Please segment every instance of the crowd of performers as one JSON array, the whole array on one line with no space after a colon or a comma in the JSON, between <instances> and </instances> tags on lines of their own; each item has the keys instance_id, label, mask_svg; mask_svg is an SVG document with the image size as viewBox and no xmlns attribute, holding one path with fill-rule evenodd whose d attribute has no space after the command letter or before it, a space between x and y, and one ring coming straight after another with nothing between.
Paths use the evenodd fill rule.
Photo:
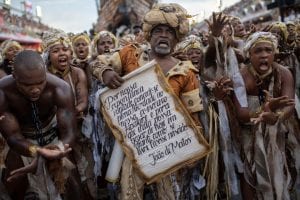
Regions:
<instances>
[{"instance_id":1,"label":"crowd of performers","mask_svg":"<svg viewBox=\"0 0 300 200\"><path fill-rule=\"evenodd\" d=\"M142 27L135 27L134 33L117 38L109 31L100 31L92 40L84 33L72 35L58 30L43 33L42 53L23 49L19 42L8 40L1 44L2 63L0 69L0 178L0 199L118 199L125 200L148 199L182 200L192 199L244 199L283 200L300 198L300 143L299 121L300 113L299 100L300 74L300 21L271 23L259 31L253 24L250 30L246 30L239 18L221 13L214 13L207 21L209 29L207 33L192 35L189 31L188 12L178 4L156 4L144 17ZM174 92L179 98L203 133L212 150L210 154L193 164L164 177L155 183L147 185L139 175L129 159L125 156L118 181L113 183L105 180L105 175L115 140L99 109L98 90L106 86L112 89L120 87L124 82L122 77L153 59L157 62Z\"/></svg>"}]
</instances>

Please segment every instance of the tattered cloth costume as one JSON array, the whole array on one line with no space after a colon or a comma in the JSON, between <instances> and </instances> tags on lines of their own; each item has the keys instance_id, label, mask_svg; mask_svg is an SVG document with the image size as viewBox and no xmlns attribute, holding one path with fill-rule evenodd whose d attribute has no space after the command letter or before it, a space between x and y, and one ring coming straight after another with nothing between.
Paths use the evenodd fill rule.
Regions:
<instances>
[{"instance_id":1,"label":"tattered cloth costume","mask_svg":"<svg viewBox=\"0 0 300 200\"><path fill-rule=\"evenodd\" d=\"M204 128L205 136L213 150L206 158L206 160L200 162L201 174L205 180L203 180L201 186L205 188L200 191L200 199L218 199L222 198L227 199L240 199L241 197L238 174L242 172L242 163L239 154L238 136L239 134L238 124L236 122L236 116L234 111L233 104L230 98L230 94L226 96L223 100L216 101L212 91L215 86L214 81L221 77L229 77L233 82L233 89L241 105L244 107L246 106L246 93L241 75L239 72L238 62L233 48L224 42L225 41L221 38L212 37L213 43L208 48L213 50L216 62L211 66L205 66L201 67L200 78L200 97L202 98L204 110L200 114L200 119ZM179 49L184 52L191 48L202 48L202 46L196 38L190 37L181 43Z\"/></svg>"},{"instance_id":2,"label":"tattered cloth costume","mask_svg":"<svg viewBox=\"0 0 300 200\"><path fill-rule=\"evenodd\" d=\"M292 73L295 81L296 91L296 97L295 95L296 104L297 108L296 109L298 116L299 120L300 118L300 94L299 90L300 86L300 78L299 80L300 72L300 61L297 57L294 51L294 48L289 47L287 43L287 39L288 35L287 26L285 23L280 22L276 22L271 25L271 29L270 31L273 29L279 29L281 32L283 38L282 41L283 44L279 44L282 45L282 46L277 53L275 57L276 58L276 62L288 68ZM300 28L299 28L298 33L300 29ZM300 25L297 26L300 27Z\"/></svg>"},{"instance_id":3,"label":"tattered cloth costume","mask_svg":"<svg viewBox=\"0 0 300 200\"><path fill-rule=\"evenodd\" d=\"M47 161L41 157L40 157L38 161L38 165L37 170L35 174L26 174L29 182L29 186L26 191L25 198L34 198L56 200L62 199L61 194L65 193L65 185L67 180L69 176L70 171L75 167L66 157L62 159L53 161ZM32 116L32 121L35 127L31 130L22 130L23 136L30 142L39 146L51 145L62 150L64 149L62 142L58 140L57 129L57 123L55 115L52 118L49 123L45 127L41 127L41 122L39 119L38 109L35 102L31 102ZM0 147L3 152L0 153L2 158L5 159L7 154L9 150L8 146L3 149L2 148L5 141L1 141ZM33 158L29 157L21 156L24 166L28 165L32 162ZM0 160L1 168L4 167L4 162L1 163L1 158Z\"/></svg>"},{"instance_id":4,"label":"tattered cloth costume","mask_svg":"<svg viewBox=\"0 0 300 200\"><path fill-rule=\"evenodd\" d=\"M92 150L93 146L89 138L87 138L84 134L79 134L79 136L76 140L72 153L75 160L77 169L80 175L81 182L86 184L84 189L94 198L96 198L96 191L95 176L93 172L94 163L92 154ZM71 87L72 91L75 101L75 107L77 104L76 86L78 81L78 77L75 71L75 66L70 65L64 70L66 71L61 71L55 68L49 61L49 51L54 45L61 44L68 48L71 48L71 42L67 35L62 31L57 30L52 32L45 32L43 36L43 50L44 58L48 68L48 71L53 74L67 82ZM81 133L81 122L78 122L78 126L79 130L77 130Z\"/></svg>"},{"instance_id":5,"label":"tattered cloth costume","mask_svg":"<svg viewBox=\"0 0 300 200\"><path fill-rule=\"evenodd\" d=\"M99 103L98 98L99 94L96 92L100 89L104 87L102 80L102 77L101 79L93 73L95 68L93 67L101 65L98 63L106 63L109 58L113 55L114 50L109 50L111 52L100 55L99 54L97 46L98 43L102 37L109 36L112 40L116 48L118 44L117 38L110 32L106 31L100 31L94 38L92 42L92 60L90 63L90 73L92 74L91 81L91 89L89 94L89 98L88 113L84 119L83 125L85 127L83 131L87 133L92 140L94 146L93 149L93 155L95 164L94 167L94 173L96 177L100 177L100 184L102 184L97 187L100 188L107 187L102 185L104 181L105 171L108 164L111 153L113 148L114 142L114 138L107 124L105 123L102 115L99 111ZM117 56L114 65L116 66L120 66L118 57Z\"/></svg>"},{"instance_id":6,"label":"tattered cloth costume","mask_svg":"<svg viewBox=\"0 0 300 200\"><path fill-rule=\"evenodd\" d=\"M292 73L295 81L297 80L297 76L296 75L297 69L299 69L299 63L295 54L294 53L294 49L288 48L287 40L288 34L287 27L285 23L281 22L276 22L271 25L270 31L271 33L273 29L279 29L281 33L282 37L282 44L278 44L281 45L278 52L276 52L275 59L276 62L284 66L289 69Z\"/></svg>"},{"instance_id":7,"label":"tattered cloth costume","mask_svg":"<svg viewBox=\"0 0 300 200\"><path fill-rule=\"evenodd\" d=\"M201 100L199 97L199 84L195 74L197 70L190 61L181 61L170 70L165 75L174 92L182 101L190 113L199 112L202 108ZM158 24L165 24L174 28L175 29L177 38L180 39L188 32L188 23L186 17L186 12L182 7L177 4L157 4L150 12L145 15L143 28L146 39L150 39L151 30ZM134 70L150 61L149 54L147 50L140 48L138 44L132 44L125 47L111 57L106 64L95 65L92 69L92 74L102 81L102 75L105 70L114 70L122 76ZM154 199L188 199L189 194L187 194L191 183L190 176L185 179L186 175L189 173L189 169L184 168L168 176L163 178L155 185L150 185L152 193ZM120 180L121 190L120 199L143 199L144 186L145 184L132 166L131 162L126 156L122 166L121 182ZM121 63L117 66L113 65L112 62L116 62L117 58ZM199 120L195 123L199 124Z\"/></svg>"},{"instance_id":8,"label":"tattered cloth costume","mask_svg":"<svg viewBox=\"0 0 300 200\"><path fill-rule=\"evenodd\" d=\"M59 160L51 161L46 162L44 159L40 158L38 162L38 166L36 174L27 174L30 186L27 193L34 193L38 194L38 198L43 199L62 199L60 195L65 192L65 185L69 176L70 171L76 167L66 158ZM23 133L24 137L28 139L32 143L41 146L50 145L54 145L63 151L64 147L62 142L58 140L57 129L57 123L55 115L47 126L43 128L39 127L41 125L39 121L38 112L36 105L32 102L32 117L36 127L34 131L24 131ZM22 159L25 166L30 164L34 160L30 157L26 157L22 156Z\"/></svg>"},{"instance_id":9,"label":"tattered cloth costume","mask_svg":"<svg viewBox=\"0 0 300 200\"><path fill-rule=\"evenodd\" d=\"M299 185L299 179L298 175L300 167L299 159L299 138L296 138L299 133L299 127L293 115L284 121L279 120L273 125L271 125L261 122L256 125L248 123L242 125L242 143L245 169L244 174L246 181L255 189L257 198L267 200L276 199L281 200L291 199L290 192L293 192L293 185L296 181ZM259 75L251 65L248 66L249 71L256 78L257 87L261 87L262 82L268 83L268 91L272 97L279 97L281 94L281 82L282 78L279 69L281 66L274 62L269 72L263 75ZM268 42L273 44L275 50L277 47L277 40L271 33L261 32L257 32L248 38L244 49L248 57L250 49L259 42ZM248 105L249 111L254 113L258 111L264 102L262 91L258 96L247 95Z\"/></svg>"}]
</instances>

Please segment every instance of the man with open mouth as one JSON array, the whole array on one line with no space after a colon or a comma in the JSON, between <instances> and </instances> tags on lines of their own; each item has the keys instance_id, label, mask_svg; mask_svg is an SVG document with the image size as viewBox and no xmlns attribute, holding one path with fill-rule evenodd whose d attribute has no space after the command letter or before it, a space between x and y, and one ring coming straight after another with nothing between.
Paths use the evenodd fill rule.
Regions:
<instances>
[{"instance_id":1,"label":"man with open mouth","mask_svg":"<svg viewBox=\"0 0 300 200\"><path fill-rule=\"evenodd\" d=\"M243 160L245 165L242 183L243 199L289 199L296 176L291 173L300 167L295 165L298 161L297 155L290 159L289 155L294 155L299 145L297 139L297 132L295 131L298 125L295 121L294 114L295 107L294 100L295 93L293 76L287 68L274 62L274 57L278 47L278 40L272 33L266 32L256 32L247 39L244 49L245 54L250 61L249 65L240 70L244 80L247 95L248 107L241 107L236 99L235 101L238 118L242 127L241 143Z\"/></svg>"},{"instance_id":2,"label":"man with open mouth","mask_svg":"<svg viewBox=\"0 0 300 200\"><path fill-rule=\"evenodd\" d=\"M3 159L4 163L0 163L1 169L4 164L6 166L1 180L5 184L7 191L12 199L61 199L61 194L64 193L66 197L73 199L81 199L79 190L72 191L73 196L68 196L68 191L73 190L72 185L74 179L68 179L70 173L74 173L74 165L66 158L68 153L72 150L76 134L75 113L74 104L69 102L74 102L71 90L67 83L47 72L43 59L37 52L30 50L24 50L17 54L14 63L14 69L13 74L1 79L0 84L0 102L1 108L0 112L4 117L0 122L0 129L9 147L4 149ZM65 181L58 183L58 178ZM66 182L71 185L65 187Z\"/></svg>"},{"instance_id":3,"label":"man with open mouth","mask_svg":"<svg viewBox=\"0 0 300 200\"><path fill-rule=\"evenodd\" d=\"M151 49L142 49L140 44L136 43L132 44L126 46L116 53L116 57L119 57L121 67L113 64L114 59L108 60L107 63L101 63L97 66L92 66L92 74L99 79L102 83L110 88L115 89L121 86L124 81L122 77L150 61L155 59L168 81L174 93L178 96L193 118L197 125L201 125L197 114L203 109L199 95L199 84L196 76L197 70L190 61L181 61L172 56L173 51L176 44L185 37L189 30L188 17L186 10L178 4L173 3L169 4L156 4L145 16L143 22L143 31L145 39L149 42ZM126 157L122 166L121 181L121 190L120 199L143 199L143 195L150 195L152 199L174 199L179 194L181 199L190 199L192 194L183 192L184 188L190 187L191 175L192 170L186 168L172 176L167 176L160 181L154 186L147 187L148 193L144 194L144 183L136 172L128 158ZM176 186L181 185L175 191Z\"/></svg>"}]
</instances>

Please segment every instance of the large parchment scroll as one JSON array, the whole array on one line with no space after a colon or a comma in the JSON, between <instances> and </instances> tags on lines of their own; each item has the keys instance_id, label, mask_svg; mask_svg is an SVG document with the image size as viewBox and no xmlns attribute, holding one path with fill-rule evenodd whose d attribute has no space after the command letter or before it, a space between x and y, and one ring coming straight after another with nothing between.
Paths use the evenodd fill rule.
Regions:
<instances>
[{"instance_id":1,"label":"large parchment scroll","mask_svg":"<svg viewBox=\"0 0 300 200\"><path fill-rule=\"evenodd\" d=\"M198 160L209 153L210 149L208 144L202 136L202 129L197 127L177 96L172 91L160 68L156 62L152 61L124 77L125 81L121 87L117 89L110 89L106 88L101 92L100 97L104 118L110 127L115 137L121 145L123 150L126 155L132 162L134 166L144 180L148 183L156 181L162 177L175 171Z\"/></svg>"}]
</instances>

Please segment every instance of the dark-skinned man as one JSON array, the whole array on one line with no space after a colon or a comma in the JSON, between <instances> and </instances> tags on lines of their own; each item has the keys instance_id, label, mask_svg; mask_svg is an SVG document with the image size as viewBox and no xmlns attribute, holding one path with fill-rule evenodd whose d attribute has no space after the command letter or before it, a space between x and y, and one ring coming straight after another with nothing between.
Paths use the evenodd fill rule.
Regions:
<instances>
[{"instance_id":1,"label":"dark-skinned man","mask_svg":"<svg viewBox=\"0 0 300 200\"><path fill-rule=\"evenodd\" d=\"M9 149L7 153L5 162L6 168L2 180L6 188L12 199L36 198L43 199L61 199L61 193L64 193L64 199L82 199L80 187L75 188L79 184L74 176L67 176L74 171L74 166L70 160L66 158L67 154L71 151L76 135L76 117L74 105L74 100L70 86L65 82L46 72L45 65L41 56L36 52L30 50L26 50L19 53L15 58L13 75L8 76L0 80L0 112L4 117L0 122L0 130L7 142Z\"/></svg>"}]
</instances>

